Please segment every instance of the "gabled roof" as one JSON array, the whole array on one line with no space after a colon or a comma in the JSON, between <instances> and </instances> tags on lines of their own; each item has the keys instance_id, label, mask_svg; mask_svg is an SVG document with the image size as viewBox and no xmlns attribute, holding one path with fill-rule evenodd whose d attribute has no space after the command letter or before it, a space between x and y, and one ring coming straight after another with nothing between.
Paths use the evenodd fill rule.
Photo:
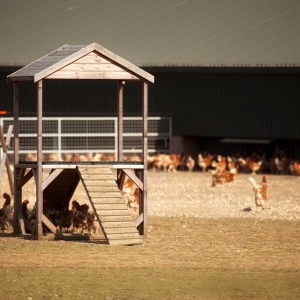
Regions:
<instances>
[{"instance_id":1,"label":"gabled roof","mask_svg":"<svg viewBox=\"0 0 300 300\"><path fill-rule=\"evenodd\" d=\"M75 45L89 44L93 41L98 41L107 48L140 67L157 66L161 67L184 66L237 66L241 67L282 66L300 66L300 1L290 0L179 0L121 0L107 1L91 0L87 1L77 0L60 1L38 0L9 0L0 2L0 66L24 66L66 43Z\"/></svg>"},{"instance_id":2,"label":"gabled roof","mask_svg":"<svg viewBox=\"0 0 300 300\"><path fill-rule=\"evenodd\" d=\"M146 80L154 83L154 77L138 67L101 46L95 43L88 45L65 45L8 76L8 80L13 81L32 80L36 82L42 79L103 79L126 80Z\"/></svg>"}]
</instances>

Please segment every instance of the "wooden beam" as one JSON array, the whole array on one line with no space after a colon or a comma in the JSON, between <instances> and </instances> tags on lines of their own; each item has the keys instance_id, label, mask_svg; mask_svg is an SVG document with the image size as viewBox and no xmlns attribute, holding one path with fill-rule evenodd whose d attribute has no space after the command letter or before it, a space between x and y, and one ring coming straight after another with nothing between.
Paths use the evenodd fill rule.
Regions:
<instances>
[{"instance_id":1,"label":"wooden beam","mask_svg":"<svg viewBox=\"0 0 300 300\"><path fill-rule=\"evenodd\" d=\"M123 159L123 85L122 81L118 81L118 123L118 156L117 154L118 161L122 161Z\"/></svg>"},{"instance_id":2,"label":"wooden beam","mask_svg":"<svg viewBox=\"0 0 300 300\"><path fill-rule=\"evenodd\" d=\"M23 214L19 211L17 215L18 215L19 224L21 229L21 233L24 234L26 233L25 227L22 215Z\"/></svg>"},{"instance_id":3,"label":"wooden beam","mask_svg":"<svg viewBox=\"0 0 300 300\"><path fill-rule=\"evenodd\" d=\"M20 175L19 183L19 187L23 187L34 175L34 170L32 169L27 172L25 176L24 175L25 169L22 169L22 173L19 174L23 176L21 177ZM36 183L36 180L35 181Z\"/></svg>"},{"instance_id":4,"label":"wooden beam","mask_svg":"<svg viewBox=\"0 0 300 300\"><path fill-rule=\"evenodd\" d=\"M95 43L94 44L94 49L106 58L112 61L113 62L117 63L122 66L129 70L138 75L146 80L150 81L150 82L154 83L154 76L139 68L133 64L126 60L120 57L114 53L103 47Z\"/></svg>"},{"instance_id":5,"label":"wooden beam","mask_svg":"<svg viewBox=\"0 0 300 300\"><path fill-rule=\"evenodd\" d=\"M62 172L63 172L64 169L57 169L50 174L49 175L44 181L42 185L42 190L44 191L49 184Z\"/></svg>"},{"instance_id":6,"label":"wooden beam","mask_svg":"<svg viewBox=\"0 0 300 300\"><path fill-rule=\"evenodd\" d=\"M14 188L13 177L12 172L10 168L10 164L8 154L7 152L9 145L12 133L13 127L12 125L9 125L9 127L6 140L4 139L4 135L3 130L1 125L0 128L0 142L3 149L3 154L0 166L0 180L1 180L4 169L4 165L6 165L6 169L10 186L11 193L14 194Z\"/></svg>"},{"instance_id":7,"label":"wooden beam","mask_svg":"<svg viewBox=\"0 0 300 300\"><path fill-rule=\"evenodd\" d=\"M63 71L58 71L44 78L47 79L85 79L106 80L140 80L139 78L131 74L124 71L114 72L97 72L79 71L75 72Z\"/></svg>"},{"instance_id":8,"label":"wooden beam","mask_svg":"<svg viewBox=\"0 0 300 300\"><path fill-rule=\"evenodd\" d=\"M24 185L23 183L24 179L25 175L24 177L25 171L27 169L22 169L24 168L20 169L19 170L19 174L17 174L18 182L18 187L20 188Z\"/></svg>"},{"instance_id":9,"label":"wooden beam","mask_svg":"<svg viewBox=\"0 0 300 300\"><path fill-rule=\"evenodd\" d=\"M141 223L142 223L144 218L143 214L140 214L134 221L134 222L137 228Z\"/></svg>"},{"instance_id":10,"label":"wooden beam","mask_svg":"<svg viewBox=\"0 0 300 300\"><path fill-rule=\"evenodd\" d=\"M57 229L58 228L54 226L56 225L52 225L54 224L43 214L42 215L42 222L56 235L61 236L63 235L61 231Z\"/></svg>"},{"instance_id":11,"label":"wooden beam","mask_svg":"<svg viewBox=\"0 0 300 300\"><path fill-rule=\"evenodd\" d=\"M19 163L19 82L15 80L14 85L14 235L20 234L21 230L20 225L18 221L18 212L21 211L22 193L22 189L23 188L19 187L18 182L19 168L17 168L17 164Z\"/></svg>"},{"instance_id":12,"label":"wooden beam","mask_svg":"<svg viewBox=\"0 0 300 300\"><path fill-rule=\"evenodd\" d=\"M48 76L47 78L52 76L54 74L62 72L68 73L66 72L89 72L91 73L96 72L111 73L116 72L127 73L127 71L122 69L122 68L117 65L115 65L108 61L102 63L87 64L83 63L81 64L77 62L78 63L73 63L69 65L68 65L54 73Z\"/></svg>"},{"instance_id":13,"label":"wooden beam","mask_svg":"<svg viewBox=\"0 0 300 300\"><path fill-rule=\"evenodd\" d=\"M4 170L5 163L6 161L7 153L3 153L1 162L0 167L0 180L1 180ZM1 130L1 125L0 128Z\"/></svg>"},{"instance_id":14,"label":"wooden beam","mask_svg":"<svg viewBox=\"0 0 300 300\"><path fill-rule=\"evenodd\" d=\"M43 200L42 179L43 181L42 174L42 119L43 97L43 84L42 80L39 80L37 86L37 141L37 177L36 194L37 212L36 216L37 239L41 239L43 235L42 221L43 209Z\"/></svg>"},{"instance_id":15,"label":"wooden beam","mask_svg":"<svg viewBox=\"0 0 300 300\"><path fill-rule=\"evenodd\" d=\"M148 142L148 85L146 81L144 81L143 84L143 103L142 108L143 130L143 147L142 154L144 166L141 177L144 187L143 191L140 193L140 197L139 214L144 216L143 217L144 221L140 224L139 228L139 232L142 236L147 234L147 181L148 177L147 172L148 172L147 167Z\"/></svg>"},{"instance_id":16,"label":"wooden beam","mask_svg":"<svg viewBox=\"0 0 300 300\"><path fill-rule=\"evenodd\" d=\"M30 81L34 79L34 77L32 76L23 76L25 77L21 76L17 76L19 77L9 77L7 78L9 82L10 81L16 82L23 81Z\"/></svg>"},{"instance_id":17,"label":"wooden beam","mask_svg":"<svg viewBox=\"0 0 300 300\"><path fill-rule=\"evenodd\" d=\"M9 125L9 126L7 134L6 143L6 147L9 148L10 146L10 142L13 130L13 125Z\"/></svg>"},{"instance_id":18,"label":"wooden beam","mask_svg":"<svg viewBox=\"0 0 300 300\"><path fill-rule=\"evenodd\" d=\"M139 179L131 169L122 169L122 170L128 177L132 179L132 180L136 185L139 189L143 191L144 190L144 186L143 182Z\"/></svg>"}]
</instances>

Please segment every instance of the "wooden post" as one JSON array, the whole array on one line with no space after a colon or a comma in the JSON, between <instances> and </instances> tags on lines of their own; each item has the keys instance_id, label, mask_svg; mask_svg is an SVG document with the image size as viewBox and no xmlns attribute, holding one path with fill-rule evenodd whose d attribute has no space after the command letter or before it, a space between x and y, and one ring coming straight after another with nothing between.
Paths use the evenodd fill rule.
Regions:
<instances>
[{"instance_id":1,"label":"wooden post","mask_svg":"<svg viewBox=\"0 0 300 300\"><path fill-rule=\"evenodd\" d=\"M10 168L10 163L8 155L7 150L9 146L12 133L13 129L13 125L9 125L9 127L6 140L4 139L4 135L3 130L1 125L0 128L0 139L1 145L3 149L3 155L0 166L0 182L1 180L4 169L4 165L6 165L6 169L9 182L10 186L11 193L13 196L14 192L14 188L13 177L12 172Z\"/></svg>"},{"instance_id":2,"label":"wooden post","mask_svg":"<svg viewBox=\"0 0 300 300\"><path fill-rule=\"evenodd\" d=\"M122 161L123 159L123 82L120 80L118 80L118 94L118 101L117 105L118 109L118 136L117 155L117 159L118 161ZM121 170L118 169L117 172L117 179L119 179L121 174Z\"/></svg>"},{"instance_id":3,"label":"wooden post","mask_svg":"<svg viewBox=\"0 0 300 300\"><path fill-rule=\"evenodd\" d=\"M42 180L42 124L43 90L43 82L44 81L40 80L37 85L37 176L36 193L36 197L37 211L36 218L37 232L36 230L37 235L37 239L41 239L43 235L42 221L43 207L43 203Z\"/></svg>"},{"instance_id":4,"label":"wooden post","mask_svg":"<svg viewBox=\"0 0 300 300\"><path fill-rule=\"evenodd\" d=\"M121 80L119 80L118 83L118 152L117 159L118 161L122 161L123 159L123 84Z\"/></svg>"},{"instance_id":5,"label":"wooden post","mask_svg":"<svg viewBox=\"0 0 300 300\"><path fill-rule=\"evenodd\" d=\"M22 192L22 187L19 187L19 170L16 166L19 162L19 82L15 80L14 85L14 129L13 127L14 133L14 235L21 234L21 229L18 216L18 212L21 212Z\"/></svg>"},{"instance_id":6,"label":"wooden post","mask_svg":"<svg viewBox=\"0 0 300 300\"><path fill-rule=\"evenodd\" d=\"M142 110L143 128L143 136L142 134L143 142L143 149L142 154L144 165L143 173L142 175L142 179L144 186L144 190L140 193L142 193L141 202L139 208L139 214L143 214L143 221L140 225L139 227L139 231L140 235L147 235L147 164L148 142L148 84L144 80L143 85L143 106Z\"/></svg>"}]
</instances>

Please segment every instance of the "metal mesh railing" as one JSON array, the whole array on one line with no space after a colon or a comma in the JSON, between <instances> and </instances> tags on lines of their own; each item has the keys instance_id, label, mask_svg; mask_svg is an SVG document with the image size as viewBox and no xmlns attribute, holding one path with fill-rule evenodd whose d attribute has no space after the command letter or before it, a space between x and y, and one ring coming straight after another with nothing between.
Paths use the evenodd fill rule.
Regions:
<instances>
[{"instance_id":1,"label":"metal mesh railing","mask_svg":"<svg viewBox=\"0 0 300 300\"><path fill-rule=\"evenodd\" d=\"M83 154L117 154L117 118L110 118L44 118L42 123L43 129L42 143L43 149L43 155L50 157L55 157L60 160L72 153ZM148 152L153 153L157 152L164 153L171 153L172 123L171 118L165 117L148 117ZM37 150L37 118L19 118L19 146L20 160L29 160L32 155L36 154ZM124 155L138 154L142 152L142 117L123 117L123 151ZM4 117L0 119L0 123L6 136L9 125L13 125L13 118L8 118ZM8 152L11 163L13 158L14 140L12 137Z\"/></svg>"}]
</instances>

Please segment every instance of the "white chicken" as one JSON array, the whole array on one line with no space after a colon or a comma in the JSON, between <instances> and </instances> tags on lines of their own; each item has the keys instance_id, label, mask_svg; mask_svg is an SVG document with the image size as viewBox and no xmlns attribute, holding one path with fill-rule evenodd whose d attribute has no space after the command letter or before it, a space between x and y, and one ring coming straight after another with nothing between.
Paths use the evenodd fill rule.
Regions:
<instances>
[{"instance_id":1,"label":"white chicken","mask_svg":"<svg viewBox=\"0 0 300 300\"><path fill-rule=\"evenodd\" d=\"M259 184L258 185L253 177L248 178L250 182L253 186L253 190L255 195L255 200L256 208L260 206L263 210L264 209L265 203L267 200L267 180L265 175L263 175L262 180L263 181Z\"/></svg>"}]
</instances>

